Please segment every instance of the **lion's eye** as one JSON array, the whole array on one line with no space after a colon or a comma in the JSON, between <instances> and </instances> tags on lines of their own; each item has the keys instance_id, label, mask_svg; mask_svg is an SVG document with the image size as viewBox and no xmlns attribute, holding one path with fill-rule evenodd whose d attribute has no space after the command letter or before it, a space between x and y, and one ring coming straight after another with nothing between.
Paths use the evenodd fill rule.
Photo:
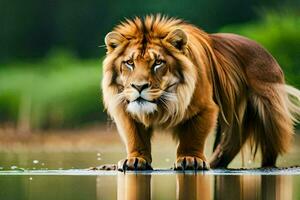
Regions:
<instances>
[{"instance_id":1,"label":"lion's eye","mask_svg":"<svg viewBox=\"0 0 300 200\"><path fill-rule=\"evenodd\" d=\"M162 62L162 60L155 60L155 65L160 65Z\"/></svg>"},{"instance_id":2,"label":"lion's eye","mask_svg":"<svg viewBox=\"0 0 300 200\"><path fill-rule=\"evenodd\" d=\"M164 61L160 60L155 60L154 67L153 69L155 73L160 67L162 67L164 63Z\"/></svg>"},{"instance_id":3,"label":"lion's eye","mask_svg":"<svg viewBox=\"0 0 300 200\"><path fill-rule=\"evenodd\" d=\"M133 71L134 63L132 60L129 60L125 62L126 67L132 71Z\"/></svg>"}]
</instances>

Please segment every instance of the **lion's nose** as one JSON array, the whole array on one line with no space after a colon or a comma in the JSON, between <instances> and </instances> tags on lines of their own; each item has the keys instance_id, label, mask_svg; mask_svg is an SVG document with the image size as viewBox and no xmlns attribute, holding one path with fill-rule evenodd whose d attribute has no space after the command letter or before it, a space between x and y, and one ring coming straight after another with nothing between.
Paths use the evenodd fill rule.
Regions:
<instances>
[{"instance_id":1,"label":"lion's nose","mask_svg":"<svg viewBox=\"0 0 300 200\"><path fill-rule=\"evenodd\" d=\"M142 92L143 90L148 88L150 85L149 83L144 83L146 84L132 84L130 85L138 91L138 92Z\"/></svg>"}]
</instances>

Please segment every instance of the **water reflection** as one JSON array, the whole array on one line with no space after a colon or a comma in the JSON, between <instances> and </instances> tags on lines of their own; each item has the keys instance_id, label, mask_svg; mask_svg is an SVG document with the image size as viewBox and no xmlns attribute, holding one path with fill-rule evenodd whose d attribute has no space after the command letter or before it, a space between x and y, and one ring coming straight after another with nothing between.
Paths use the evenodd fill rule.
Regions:
<instances>
[{"instance_id":1,"label":"water reflection","mask_svg":"<svg viewBox=\"0 0 300 200\"><path fill-rule=\"evenodd\" d=\"M131 200L143 199L141 200L154 199L182 199L186 200L191 199L213 199L217 200L224 199L236 200L241 199L261 199L266 200L270 199L283 200L300 199L300 194L298 189L300 184L300 176L276 176L242 175L244 176L232 175L219 176L196 174L154 174L150 175L134 174L124 174L120 173L116 177L115 175L87 176L66 176L60 175L56 176L40 175L29 176L25 175L7 176L0 176L0 199L7 200L29 199L32 200L51 200L55 199L74 200L91 200L95 199L100 200L106 199Z\"/></svg>"},{"instance_id":2,"label":"water reflection","mask_svg":"<svg viewBox=\"0 0 300 200\"><path fill-rule=\"evenodd\" d=\"M180 200L193 199L205 200L214 199L218 200L221 199L243 199L247 200L254 199L281 199L288 200L293 199L293 176L269 176L247 175L239 176L241 175L228 175L216 176L197 174L184 174L180 173L176 175L176 186L172 188L166 188L166 182L160 185L160 181L154 181L159 184L161 189L157 189L157 186L153 184L153 179L160 179L163 183L163 179L168 176L162 175L152 175L132 174L119 174L117 180L117 200L136 200L141 199L145 200L150 199L176 199Z\"/></svg>"},{"instance_id":3,"label":"water reflection","mask_svg":"<svg viewBox=\"0 0 300 200\"><path fill-rule=\"evenodd\" d=\"M118 178L117 200L139 200L141 199L144 200L150 200L151 198L151 175L147 175L129 174L124 175L119 173Z\"/></svg>"},{"instance_id":4,"label":"water reflection","mask_svg":"<svg viewBox=\"0 0 300 200\"><path fill-rule=\"evenodd\" d=\"M213 195L212 192L213 186L212 188L213 178L214 177L205 175L197 174L176 174L176 183L177 181L176 188L176 199L182 200L189 199L201 199L206 200L212 199Z\"/></svg>"},{"instance_id":5,"label":"water reflection","mask_svg":"<svg viewBox=\"0 0 300 200\"><path fill-rule=\"evenodd\" d=\"M292 176L262 176L246 175L241 176L217 176L215 179L215 190L214 194L216 199L224 199L224 197L231 199L281 199L288 200L292 199L293 192L292 181Z\"/></svg>"}]
</instances>

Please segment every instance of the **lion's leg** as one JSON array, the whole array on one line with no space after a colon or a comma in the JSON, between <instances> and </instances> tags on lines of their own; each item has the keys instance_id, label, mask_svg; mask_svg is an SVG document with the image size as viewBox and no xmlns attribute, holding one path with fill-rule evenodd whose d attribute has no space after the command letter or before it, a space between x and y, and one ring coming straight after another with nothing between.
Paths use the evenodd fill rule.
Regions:
<instances>
[{"instance_id":1,"label":"lion's leg","mask_svg":"<svg viewBox=\"0 0 300 200\"><path fill-rule=\"evenodd\" d=\"M240 151L242 147L245 142L245 138L244 140L239 140L239 136L237 134L234 138L228 139L226 139L231 141L230 144L225 145L223 141L222 142L221 128L222 127L218 126L215 140L213 149L213 153L211 157L209 162L211 168L226 168L229 164L235 157Z\"/></svg>"},{"instance_id":2,"label":"lion's leg","mask_svg":"<svg viewBox=\"0 0 300 200\"><path fill-rule=\"evenodd\" d=\"M252 127L253 115L251 107L247 102L244 106L239 108L244 108L239 110L244 110L240 120L243 123L239 124L235 119L232 123L230 129L222 129L222 125L225 122L219 121L219 123L213 153L210 159L210 164L211 168L226 168L229 164L235 157L240 151L247 140L252 131Z\"/></svg>"},{"instance_id":3,"label":"lion's leg","mask_svg":"<svg viewBox=\"0 0 300 200\"><path fill-rule=\"evenodd\" d=\"M217 148L221 141L221 127L219 123L217 125L216 134L213 147L213 152L215 152L216 148Z\"/></svg>"},{"instance_id":4,"label":"lion's leg","mask_svg":"<svg viewBox=\"0 0 300 200\"><path fill-rule=\"evenodd\" d=\"M179 144L177 150L177 158L175 166L175 169L181 170L190 169L208 169L209 167L204 154L204 149L205 141L209 133L211 133L215 127L217 119L217 106L213 105L205 110L199 114L193 117L187 121L177 127L175 131L179 140Z\"/></svg>"},{"instance_id":5,"label":"lion's leg","mask_svg":"<svg viewBox=\"0 0 300 200\"><path fill-rule=\"evenodd\" d=\"M221 142L216 148L212 157L210 164L211 168L222 167L226 167L239 151L242 146L247 139L247 138L251 137L254 145L254 151L256 154L256 149L260 147L262 158L262 167L274 167L279 154L285 152L289 146L293 130L293 126L291 118L285 106L285 94L275 85L270 85L261 83L260 86L256 86L256 93L252 93L249 98L242 129L242 138L236 140L238 137L237 133L235 137L227 138L226 137L227 145ZM229 136L234 134L225 134Z\"/></svg>"},{"instance_id":6,"label":"lion's leg","mask_svg":"<svg viewBox=\"0 0 300 200\"><path fill-rule=\"evenodd\" d=\"M118 162L118 170L122 171L129 170L147 170L152 169L151 164L152 160L151 153L151 141L150 141L152 133L152 128L146 128L142 125L136 122L125 113L120 112L119 115L114 118L116 122L119 134L120 134L126 146L127 154L127 158L123 159Z\"/></svg>"},{"instance_id":7,"label":"lion's leg","mask_svg":"<svg viewBox=\"0 0 300 200\"><path fill-rule=\"evenodd\" d=\"M278 152L274 151L272 151L271 149L266 151L268 152L262 155L262 162L261 166L264 167L275 167L277 158L278 156Z\"/></svg>"},{"instance_id":8,"label":"lion's leg","mask_svg":"<svg viewBox=\"0 0 300 200\"><path fill-rule=\"evenodd\" d=\"M243 123L243 125L242 130L239 129L237 124L235 122L231 130L226 130L229 132L225 132L220 138L220 142L217 145L210 159L210 164L211 168L226 168L229 164L241 150L244 145L249 137L249 135L251 131L250 127L248 128L247 124ZM246 113L244 121L245 120L246 121L250 120ZM219 129L220 133L222 132L221 128Z\"/></svg>"},{"instance_id":9,"label":"lion's leg","mask_svg":"<svg viewBox=\"0 0 300 200\"><path fill-rule=\"evenodd\" d=\"M249 132L243 133L245 135L240 135L241 133L240 134L235 132L235 134L228 134L227 132L227 137L230 137L225 139L222 138L220 143L217 146L213 153L213 154L210 159L210 164L211 168L226 168L229 164L235 157L240 151L245 143L248 137L247 134ZM226 142L223 141L228 141Z\"/></svg>"},{"instance_id":10,"label":"lion's leg","mask_svg":"<svg viewBox=\"0 0 300 200\"><path fill-rule=\"evenodd\" d=\"M240 143L232 143L233 147L232 145L231 148L226 149L225 150L221 143L216 148L210 160L210 164L211 168L226 168L229 164L235 157L239 152L241 150L241 146Z\"/></svg>"}]
</instances>

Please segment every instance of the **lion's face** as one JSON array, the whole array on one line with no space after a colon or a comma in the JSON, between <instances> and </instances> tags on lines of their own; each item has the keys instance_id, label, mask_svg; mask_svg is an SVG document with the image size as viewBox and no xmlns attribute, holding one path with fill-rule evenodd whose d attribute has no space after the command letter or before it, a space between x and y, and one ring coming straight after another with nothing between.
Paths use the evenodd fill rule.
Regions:
<instances>
[{"instance_id":1,"label":"lion's face","mask_svg":"<svg viewBox=\"0 0 300 200\"><path fill-rule=\"evenodd\" d=\"M187 55L187 36L185 32L180 29L175 28L163 30L148 30L144 32L137 30L135 25L131 24L126 24L115 29L115 31L108 33L105 39L107 50L107 55L104 61L104 69L103 86L104 101L110 113L120 104L130 114L148 126L151 120L161 124L171 119L182 118L187 107L191 99L195 87L196 77L195 67ZM137 26L143 26L135 22Z\"/></svg>"},{"instance_id":2,"label":"lion's face","mask_svg":"<svg viewBox=\"0 0 300 200\"><path fill-rule=\"evenodd\" d=\"M176 101L176 86L180 83L180 78L176 74L176 60L173 58L164 51L162 47L155 45L150 46L142 53L137 46L133 45L127 48L124 53L116 62L120 70L120 83L123 88L122 94L127 103L127 111L133 114L150 114L161 109L170 101Z\"/></svg>"}]
</instances>

